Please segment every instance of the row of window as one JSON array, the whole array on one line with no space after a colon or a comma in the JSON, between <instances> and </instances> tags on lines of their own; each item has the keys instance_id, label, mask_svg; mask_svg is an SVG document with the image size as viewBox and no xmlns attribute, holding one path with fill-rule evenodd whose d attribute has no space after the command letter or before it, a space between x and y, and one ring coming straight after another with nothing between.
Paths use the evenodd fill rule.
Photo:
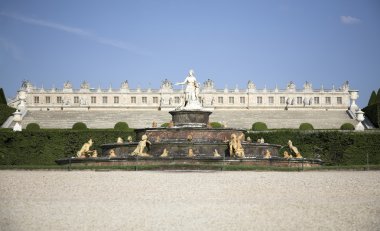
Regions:
<instances>
[{"instance_id":1,"label":"row of window","mask_svg":"<svg viewBox=\"0 0 380 231\"><path fill-rule=\"evenodd\" d=\"M290 98L286 99L285 97L280 97L280 104L292 104L290 105L296 104L300 105L305 104L320 104L320 97L315 97L312 99L314 100L300 97L296 97L296 102L293 101L295 100ZM80 99L77 95L74 98L74 104L84 103L86 102L80 102L84 99ZM228 104L235 104L235 97L228 97ZM259 104L263 104L263 97L259 96L258 95L256 103ZM61 96L57 96L56 101L59 105L60 104L64 103ZM91 100L91 104L97 104L97 97L92 95ZM102 104L108 104L108 97L103 95L102 100ZM268 100L268 104L274 104L274 97L269 95ZM34 104L39 104L40 100L40 96L34 96ZM113 100L114 105L119 103L119 97L114 95ZM46 104L51 104L51 97L46 95L45 100ZM224 104L224 97L218 97L218 104ZM331 97L325 97L325 104L331 104ZM336 97L336 104L342 104L342 97ZM147 97L142 96L141 100L142 104L147 104ZM131 100L132 105L137 103L136 97L132 95ZM179 105L180 101L180 97L174 97L174 103ZM246 100L246 97L240 97L240 104L245 104ZM153 97L153 104L158 104L158 97ZM173 102L169 102L170 105Z\"/></svg>"},{"instance_id":2,"label":"row of window","mask_svg":"<svg viewBox=\"0 0 380 231\"><path fill-rule=\"evenodd\" d=\"M299 97L296 98L296 102L293 102L294 100L288 98L287 100L285 97L280 97L280 104L291 104L291 105L295 104L295 103L300 105L305 104L320 104L320 97L314 97L314 100L305 98ZM256 103L259 104L263 104L263 97L259 96L258 95ZM274 97L269 95L268 99L268 103L270 104L274 104ZM325 104L331 104L331 97L325 97ZM342 104L342 97L337 97L336 99L336 103L338 104ZM218 104L223 104L224 98L225 97L218 97ZM229 97L229 104L234 104L235 97ZM240 97L240 104L245 104L245 97Z\"/></svg>"}]
</instances>

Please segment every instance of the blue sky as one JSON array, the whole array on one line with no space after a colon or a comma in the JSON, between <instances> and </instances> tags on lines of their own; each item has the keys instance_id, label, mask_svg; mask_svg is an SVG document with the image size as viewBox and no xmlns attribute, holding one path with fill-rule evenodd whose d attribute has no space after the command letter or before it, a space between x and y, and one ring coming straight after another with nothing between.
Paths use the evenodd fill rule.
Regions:
<instances>
[{"instance_id":1,"label":"blue sky","mask_svg":"<svg viewBox=\"0 0 380 231\"><path fill-rule=\"evenodd\" d=\"M299 89L305 81L311 82L314 88L319 88L323 84L325 89L332 88L333 83L338 88L345 80L349 80L351 88L360 90L359 106L363 107L367 104L371 91L380 88L380 1L350 0L287 1L199 0L121 1L75 0L0 0L0 87L3 87L8 97L13 97L20 86L23 79L29 80L36 85L48 89L54 86L62 88L64 82L69 79L77 89L83 80L89 81L91 87L119 88L122 81L128 80L131 88L158 88L165 77L173 82L183 81L189 69L194 69L199 82L203 82L209 78L215 81L217 88L234 87L245 88L248 80L252 80L259 88L274 88L276 84L283 89L289 81L294 81Z\"/></svg>"}]
</instances>

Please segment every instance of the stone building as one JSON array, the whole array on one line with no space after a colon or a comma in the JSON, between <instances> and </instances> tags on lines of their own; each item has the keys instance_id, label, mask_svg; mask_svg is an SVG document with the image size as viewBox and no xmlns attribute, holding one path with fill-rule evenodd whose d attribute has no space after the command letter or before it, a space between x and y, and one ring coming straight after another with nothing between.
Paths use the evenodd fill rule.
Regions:
<instances>
[{"instance_id":1,"label":"stone building","mask_svg":"<svg viewBox=\"0 0 380 231\"><path fill-rule=\"evenodd\" d=\"M173 89L173 85L169 80L165 79L162 83L159 89L130 89L127 81L123 82L119 88L114 89L111 87L107 89L91 88L89 83L85 81L81 84L79 89L75 89L70 82L64 83L63 88L59 89L54 88L48 89L34 87L30 82L24 82L22 87L26 92L26 105L29 110L121 110L135 109L156 110L173 110L176 106L180 104L183 90L177 89ZM317 109L346 110L350 105L350 95L348 81L337 89L334 88L330 89L314 89L311 83L307 82L300 88L296 88L295 84L291 82L283 89L276 88L274 89L257 89L254 83L250 80L245 89L216 89L213 81L209 79L202 85L199 99L204 108L213 110L252 109L260 109L264 110L279 109L304 109L302 110Z\"/></svg>"},{"instance_id":2,"label":"stone building","mask_svg":"<svg viewBox=\"0 0 380 231\"><path fill-rule=\"evenodd\" d=\"M63 88L44 89L35 87L31 82L24 81L16 97L8 104L20 110L14 115L15 121L11 117L1 127L13 127L17 119L24 128L29 123L38 123L43 128L70 128L76 122L84 122L91 128L112 128L116 122L124 121L134 128L151 126L153 121L160 125L170 121L171 117L168 111L173 110L183 103L184 89L174 89L171 81L164 79L158 89L131 89L126 80L117 88L108 87L108 89L92 88L88 82L84 81L78 89L69 82L64 83ZM298 87L292 82L283 88L267 89L257 89L253 82L249 81L244 89L216 89L213 81L209 79L200 85L199 101L205 110L213 111L210 117L211 121L219 122L229 127L244 128L250 128L253 122L265 122L269 128L298 128L300 123L309 122L316 128L323 129L338 128L344 123L351 123L355 126L358 122L356 113L359 109L355 102L358 97L358 91L350 89L347 81L337 88L327 89L322 88L316 89L307 81L302 87Z\"/></svg>"}]
</instances>

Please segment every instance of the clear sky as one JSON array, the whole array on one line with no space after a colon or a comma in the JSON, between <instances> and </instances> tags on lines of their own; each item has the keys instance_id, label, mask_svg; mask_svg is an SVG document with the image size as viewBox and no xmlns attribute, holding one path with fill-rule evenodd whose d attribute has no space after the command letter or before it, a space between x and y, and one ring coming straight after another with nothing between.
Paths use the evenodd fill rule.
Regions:
<instances>
[{"instance_id":1,"label":"clear sky","mask_svg":"<svg viewBox=\"0 0 380 231\"><path fill-rule=\"evenodd\" d=\"M83 80L87 80L91 87L119 88L122 81L128 80L131 88L159 88L161 81L166 78L173 82L183 81L189 70L194 68L198 81L214 80L217 88L236 88L245 88L250 79L260 88L274 88L276 84L283 89L289 81L294 81L298 89L302 87L305 81L311 82L314 88L331 88L334 83L337 89L347 79L352 88L360 90L359 106L363 107L367 104L371 91L380 88L380 0L354 0L274 1L212 0L129 0L80 0L0 0L0 87L4 87L7 97L14 97L24 78L36 85L48 89L53 87L62 88L65 81L69 79L77 89Z\"/></svg>"}]
</instances>

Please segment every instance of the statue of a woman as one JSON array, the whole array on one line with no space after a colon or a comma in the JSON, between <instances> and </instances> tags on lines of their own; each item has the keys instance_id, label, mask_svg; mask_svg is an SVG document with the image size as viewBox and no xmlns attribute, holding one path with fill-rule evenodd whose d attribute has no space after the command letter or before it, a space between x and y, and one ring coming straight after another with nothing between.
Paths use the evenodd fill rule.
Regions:
<instances>
[{"instance_id":1,"label":"statue of a woman","mask_svg":"<svg viewBox=\"0 0 380 231\"><path fill-rule=\"evenodd\" d=\"M199 99L197 99L197 93L199 92L199 88L198 90L195 88L199 87L199 86L194 75L194 71L192 70L190 70L188 75L183 82L176 83L175 85L186 85L185 94L185 102L195 101Z\"/></svg>"}]
</instances>

